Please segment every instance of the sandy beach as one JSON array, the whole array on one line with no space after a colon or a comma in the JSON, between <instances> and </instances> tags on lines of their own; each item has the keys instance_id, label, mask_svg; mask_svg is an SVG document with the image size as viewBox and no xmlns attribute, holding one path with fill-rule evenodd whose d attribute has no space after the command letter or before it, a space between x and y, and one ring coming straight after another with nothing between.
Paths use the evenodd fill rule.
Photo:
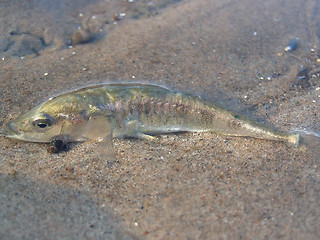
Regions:
<instances>
[{"instance_id":1,"label":"sandy beach","mask_svg":"<svg viewBox=\"0 0 320 240\"><path fill-rule=\"evenodd\" d=\"M106 82L132 82L153 83L183 92L195 94L272 128L288 132L297 131L320 132L320 25L320 3L314 0L305 1L271 0L266 1L244 0L239 1L191 0L78 1L39 0L35 1L2 1L0 5L0 121L1 132L7 122L51 97L81 87ZM318 139L306 146L295 147L284 143L248 138L220 136L212 133L183 133L157 136L156 143L135 139L113 139L117 162L110 166L98 155L96 142L72 143L68 151L55 154L49 153L47 144L24 142L0 137L0 239L320 239L320 148Z\"/></svg>"}]
</instances>

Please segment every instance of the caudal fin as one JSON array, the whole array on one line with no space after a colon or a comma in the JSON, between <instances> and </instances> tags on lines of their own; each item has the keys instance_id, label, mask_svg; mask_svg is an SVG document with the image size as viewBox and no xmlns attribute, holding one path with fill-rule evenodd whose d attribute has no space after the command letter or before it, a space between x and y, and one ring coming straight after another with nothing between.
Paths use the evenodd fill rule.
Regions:
<instances>
[{"instance_id":1,"label":"caudal fin","mask_svg":"<svg viewBox=\"0 0 320 240\"><path fill-rule=\"evenodd\" d=\"M319 151L320 153L320 133L318 132L305 130L303 131L299 131L299 146L305 146L310 149Z\"/></svg>"}]
</instances>

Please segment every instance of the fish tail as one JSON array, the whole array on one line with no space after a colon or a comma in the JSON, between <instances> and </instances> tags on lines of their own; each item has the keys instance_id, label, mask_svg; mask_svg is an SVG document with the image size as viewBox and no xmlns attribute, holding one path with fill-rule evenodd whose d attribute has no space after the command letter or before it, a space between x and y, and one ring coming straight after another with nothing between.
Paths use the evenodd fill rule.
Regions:
<instances>
[{"instance_id":1,"label":"fish tail","mask_svg":"<svg viewBox=\"0 0 320 240\"><path fill-rule=\"evenodd\" d=\"M303 139L302 135L299 133L292 133L294 134L290 134L288 137L288 140L287 140L290 144L294 144L293 145L298 147L301 143L301 142Z\"/></svg>"},{"instance_id":2,"label":"fish tail","mask_svg":"<svg viewBox=\"0 0 320 240\"><path fill-rule=\"evenodd\" d=\"M299 141L297 142L297 146L306 146L307 148L314 149L320 149L320 132L311 131L305 130L301 131L300 130L297 134L299 135Z\"/></svg>"}]
</instances>

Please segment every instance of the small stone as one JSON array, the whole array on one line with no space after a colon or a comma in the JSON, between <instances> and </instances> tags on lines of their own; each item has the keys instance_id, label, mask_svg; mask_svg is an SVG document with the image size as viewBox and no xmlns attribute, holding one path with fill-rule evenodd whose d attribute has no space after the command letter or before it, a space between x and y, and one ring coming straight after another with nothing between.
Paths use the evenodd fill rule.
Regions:
<instances>
[{"instance_id":1,"label":"small stone","mask_svg":"<svg viewBox=\"0 0 320 240\"><path fill-rule=\"evenodd\" d=\"M67 151L68 149L66 144L61 140L52 140L50 143L50 145L48 149L48 152L51 153L58 153L62 151Z\"/></svg>"},{"instance_id":2,"label":"small stone","mask_svg":"<svg viewBox=\"0 0 320 240\"><path fill-rule=\"evenodd\" d=\"M42 35L43 35L43 39L46 46L50 45L53 41L54 37L54 36L53 32L48 29L45 29Z\"/></svg>"},{"instance_id":3,"label":"small stone","mask_svg":"<svg viewBox=\"0 0 320 240\"><path fill-rule=\"evenodd\" d=\"M305 89L309 87L310 87L309 79L310 79L309 75L308 74L309 70L306 68L302 69L297 75L297 80L295 85L294 83L294 85L299 87L303 89Z\"/></svg>"},{"instance_id":4,"label":"small stone","mask_svg":"<svg viewBox=\"0 0 320 240\"><path fill-rule=\"evenodd\" d=\"M293 38L295 39L291 39L288 45L284 50L285 52L292 51L296 50L299 46L300 45L299 40L298 38Z\"/></svg>"},{"instance_id":5,"label":"small stone","mask_svg":"<svg viewBox=\"0 0 320 240\"><path fill-rule=\"evenodd\" d=\"M81 29L77 30L72 36L72 40L71 38L72 44L73 45L80 44L89 42L91 39L91 34L90 34L87 32Z\"/></svg>"},{"instance_id":6,"label":"small stone","mask_svg":"<svg viewBox=\"0 0 320 240\"><path fill-rule=\"evenodd\" d=\"M126 15L126 13L120 13L116 15L113 17L114 22L115 21L119 21L123 19Z\"/></svg>"}]
</instances>

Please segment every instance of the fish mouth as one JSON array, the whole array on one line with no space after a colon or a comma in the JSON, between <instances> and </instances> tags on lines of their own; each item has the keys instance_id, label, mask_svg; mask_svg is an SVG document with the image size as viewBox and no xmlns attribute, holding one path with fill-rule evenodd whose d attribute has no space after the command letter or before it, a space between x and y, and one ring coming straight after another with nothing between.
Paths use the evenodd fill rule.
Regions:
<instances>
[{"instance_id":1,"label":"fish mouth","mask_svg":"<svg viewBox=\"0 0 320 240\"><path fill-rule=\"evenodd\" d=\"M19 138L22 136L20 136L21 134L17 131L13 122L8 122L10 123L7 123L3 132L4 136L10 138Z\"/></svg>"}]
</instances>

